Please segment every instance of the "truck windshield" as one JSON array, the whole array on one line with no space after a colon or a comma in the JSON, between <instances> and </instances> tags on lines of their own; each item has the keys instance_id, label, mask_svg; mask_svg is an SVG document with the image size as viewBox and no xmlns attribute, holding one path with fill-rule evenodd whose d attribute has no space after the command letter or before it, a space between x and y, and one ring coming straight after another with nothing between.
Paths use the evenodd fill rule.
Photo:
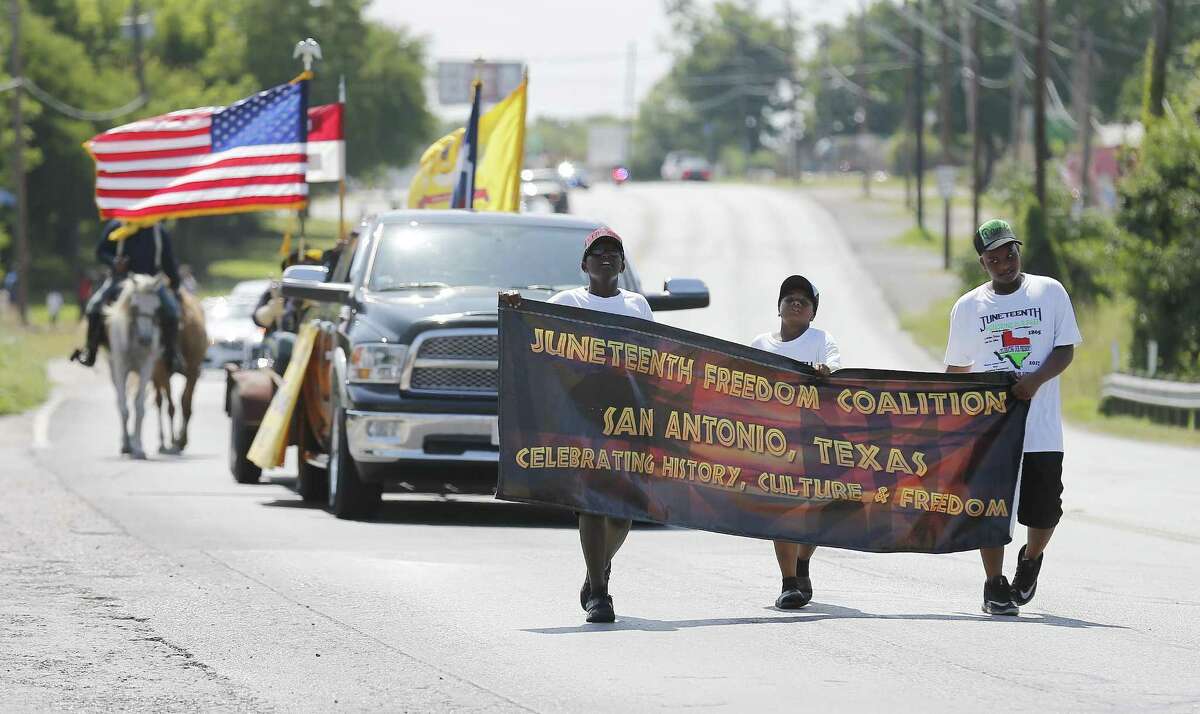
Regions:
<instances>
[{"instance_id":1,"label":"truck windshield","mask_svg":"<svg viewBox=\"0 0 1200 714\"><path fill-rule=\"evenodd\" d=\"M368 288L377 291L466 286L485 286L499 288L524 288L554 291L585 285L588 279L580 269L583 244L588 229L507 225L467 224L387 225L375 255ZM628 273L621 278L621 287L628 287Z\"/></svg>"}]
</instances>

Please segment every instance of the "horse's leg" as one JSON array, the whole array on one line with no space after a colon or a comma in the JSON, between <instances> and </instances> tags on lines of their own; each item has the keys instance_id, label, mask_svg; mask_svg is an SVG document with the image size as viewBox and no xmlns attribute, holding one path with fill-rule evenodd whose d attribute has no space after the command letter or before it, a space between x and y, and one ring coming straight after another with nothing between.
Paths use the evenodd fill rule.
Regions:
<instances>
[{"instance_id":1,"label":"horse's leg","mask_svg":"<svg viewBox=\"0 0 1200 714\"><path fill-rule=\"evenodd\" d=\"M199 376L198 370L193 369L188 372L184 389L180 399L182 410L182 420L180 437L177 443L178 449L182 451L186 446L188 442L188 428L192 414L192 403L194 392Z\"/></svg>"},{"instance_id":2,"label":"horse's leg","mask_svg":"<svg viewBox=\"0 0 1200 714\"><path fill-rule=\"evenodd\" d=\"M128 428L128 415L126 380L126 374L123 359L110 350L109 363L116 396L119 415L119 423L121 431L121 454L131 454L131 446Z\"/></svg>"},{"instance_id":3,"label":"horse's leg","mask_svg":"<svg viewBox=\"0 0 1200 714\"><path fill-rule=\"evenodd\" d=\"M180 449L178 433L176 426L176 403L173 396L171 385L171 378L168 374L166 388L172 446L174 453L178 453Z\"/></svg>"},{"instance_id":4,"label":"horse's leg","mask_svg":"<svg viewBox=\"0 0 1200 714\"><path fill-rule=\"evenodd\" d=\"M134 424L131 437L132 455L134 459L146 459L145 453L143 449L141 437L145 408L145 393L147 385L151 380L153 362L147 366L143 366L138 375L138 383L133 397L134 403Z\"/></svg>"},{"instance_id":5,"label":"horse's leg","mask_svg":"<svg viewBox=\"0 0 1200 714\"><path fill-rule=\"evenodd\" d=\"M158 371L155 371L153 388L154 388L155 401L159 439L159 453L164 453L166 450L163 425L162 392Z\"/></svg>"}]
</instances>

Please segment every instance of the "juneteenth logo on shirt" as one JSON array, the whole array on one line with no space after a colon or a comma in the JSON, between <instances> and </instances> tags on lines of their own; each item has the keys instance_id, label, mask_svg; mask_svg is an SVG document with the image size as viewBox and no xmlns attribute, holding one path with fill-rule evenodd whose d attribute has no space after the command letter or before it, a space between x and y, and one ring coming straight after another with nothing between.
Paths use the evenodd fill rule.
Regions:
<instances>
[{"instance_id":1,"label":"juneteenth logo on shirt","mask_svg":"<svg viewBox=\"0 0 1200 714\"><path fill-rule=\"evenodd\" d=\"M1040 334L1042 311L1039 306L1017 310L990 314L979 317L981 332L990 332L986 339L999 363L1006 361L1019 371L1031 353L1031 339L1027 336L1020 336L1014 331L1025 331L1025 334Z\"/></svg>"},{"instance_id":2,"label":"juneteenth logo on shirt","mask_svg":"<svg viewBox=\"0 0 1200 714\"><path fill-rule=\"evenodd\" d=\"M1009 360L1016 369L1021 369L1025 360L1031 353L1030 346L1032 341L1027 337L1015 337L1010 330L1005 330L1000 333L1002 345L1001 349L995 352L998 358Z\"/></svg>"}]
</instances>

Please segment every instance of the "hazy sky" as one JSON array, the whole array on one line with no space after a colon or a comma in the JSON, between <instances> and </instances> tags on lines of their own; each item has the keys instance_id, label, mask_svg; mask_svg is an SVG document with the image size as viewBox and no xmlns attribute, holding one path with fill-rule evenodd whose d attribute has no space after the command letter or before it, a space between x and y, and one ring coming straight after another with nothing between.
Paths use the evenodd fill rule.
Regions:
<instances>
[{"instance_id":1,"label":"hazy sky","mask_svg":"<svg viewBox=\"0 0 1200 714\"><path fill-rule=\"evenodd\" d=\"M429 59L466 60L478 58L525 61L530 70L529 116L573 117L601 113L626 114L627 53L630 43L636 43L635 87L638 100L670 69L670 57L662 48L669 31L661 0L375 0L369 14L390 24L403 25L428 39ZM839 19L859 5L859 0L791 0L792 10L802 27ZM782 17L785 0L761 0L758 4L764 13ZM438 109L431 85L430 100L438 114L452 116L461 109Z\"/></svg>"}]
</instances>

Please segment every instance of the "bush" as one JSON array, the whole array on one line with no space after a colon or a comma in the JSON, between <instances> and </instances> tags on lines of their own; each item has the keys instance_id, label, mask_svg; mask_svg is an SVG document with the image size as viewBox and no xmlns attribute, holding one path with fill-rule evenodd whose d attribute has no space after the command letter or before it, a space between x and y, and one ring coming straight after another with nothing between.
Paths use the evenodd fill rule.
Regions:
<instances>
[{"instance_id":1,"label":"bush","mask_svg":"<svg viewBox=\"0 0 1200 714\"><path fill-rule=\"evenodd\" d=\"M1034 197L1033 177L1026 168L1010 164L998 168L992 195L1010 208L1010 220L1023 243L1023 266L1028 272L1052 276L1064 283L1076 304L1090 304L1102 297L1111 297L1121 281L1118 260L1122 243L1121 231L1111 218L1097 209L1078 209L1065 185L1053 178L1059 174L1057 164L1047 166L1047 208L1043 235L1041 210ZM977 277L982 271L976 263L974 272Z\"/></svg>"},{"instance_id":2,"label":"bush","mask_svg":"<svg viewBox=\"0 0 1200 714\"><path fill-rule=\"evenodd\" d=\"M1191 106L1175 108L1178 119L1161 118L1150 125L1144 137L1139 163L1119 186L1121 198L1120 225L1127 231L1123 253L1128 292L1135 302L1133 356L1143 361L1149 339L1159 342L1159 370L1186 376L1200 374L1200 231L1200 131L1193 113L1200 104L1200 90ZM1150 365L1134 364L1141 369Z\"/></svg>"}]
</instances>

